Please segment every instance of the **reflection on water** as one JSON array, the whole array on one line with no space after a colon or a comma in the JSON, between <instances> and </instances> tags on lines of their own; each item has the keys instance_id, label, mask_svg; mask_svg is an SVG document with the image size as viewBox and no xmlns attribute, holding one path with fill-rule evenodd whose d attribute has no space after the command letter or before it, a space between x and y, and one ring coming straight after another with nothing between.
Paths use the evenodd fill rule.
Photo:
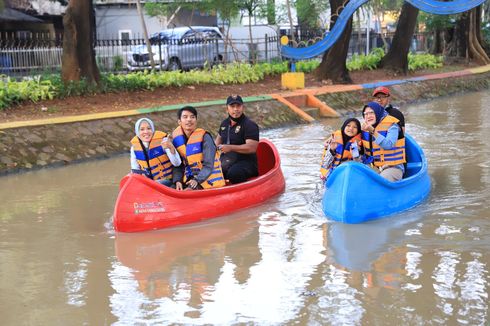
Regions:
<instances>
[{"instance_id":1,"label":"reflection on water","mask_svg":"<svg viewBox=\"0 0 490 326\"><path fill-rule=\"evenodd\" d=\"M391 218L358 225L347 225L326 221L320 206L323 189L318 177L319 158L324 137L340 125L341 120L326 120L316 124L266 131L262 135L272 140L279 149L287 185L284 193L260 206L210 221L173 229L133 234L117 234L109 227L119 179L129 168L128 157L121 157L0 178L0 194L5 203L0 208L0 303L3 325L18 325L20 315L25 324L110 324L123 325L146 324L234 324L238 323L321 325L459 324L486 325L489 316L490 246L489 190L490 130L488 121L490 94L481 92L405 107L407 130L425 149L433 185L430 197L421 205Z\"/></svg>"}]
</instances>

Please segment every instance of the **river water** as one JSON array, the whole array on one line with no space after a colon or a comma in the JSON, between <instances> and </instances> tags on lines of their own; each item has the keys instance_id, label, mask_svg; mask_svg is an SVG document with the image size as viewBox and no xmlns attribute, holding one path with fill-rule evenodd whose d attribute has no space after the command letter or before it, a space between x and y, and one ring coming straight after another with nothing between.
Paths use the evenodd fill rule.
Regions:
<instances>
[{"instance_id":1,"label":"river water","mask_svg":"<svg viewBox=\"0 0 490 326\"><path fill-rule=\"evenodd\" d=\"M260 206L206 222L173 229L135 234L115 234L110 220L118 189L118 181L129 169L129 157L121 156L111 159L0 177L0 196L3 200L0 210L0 317L1 325L109 325L218 324L382 325L402 324L407 325L488 325L490 318L489 300L490 286L490 195L490 122L490 92L467 94L404 107L408 132L422 145L428 158L433 187L429 198L416 208L386 219L358 225L345 225L328 221L321 211L322 188L317 175L323 137L341 124L341 120L325 120L318 123L266 131L261 134L275 143L280 153L287 185L284 193Z\"/></svg>"}]
</instances>

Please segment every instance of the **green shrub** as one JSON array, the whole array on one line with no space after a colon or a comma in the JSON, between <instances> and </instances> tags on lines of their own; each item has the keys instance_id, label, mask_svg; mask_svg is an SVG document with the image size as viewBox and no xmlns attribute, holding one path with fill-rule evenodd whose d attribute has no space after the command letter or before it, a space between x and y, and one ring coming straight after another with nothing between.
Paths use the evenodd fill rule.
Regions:
<instances>
[{"instance_id":1,"label":"green shrub","mask_svg":"<svg viewBox=\"0 0 490 326\"><path fill-rule=\"evenodd\" d=\"M99 93L144 90L153 90L160 87L178 87L187 85L208 84L240 84L259 81L268 76L274 76L288 71L288 61L277 61L279 62L263 63L252 65L248 63L235 63L226 65L216 65L206 70L193 70L185 72L177 71L146 71L124 74L102 73L100 82L97 86L84 80L77 82L63 83L60 74L47 74L29 80L15 81L6 76L0 76L0 110L23 101L31 101L36 102L40 100ZM357 70L375 69L384 54L383 48L374 48L369 55L354 55L347 63L347 67L350 71ZM442 66L442 57L425 54L409 54L409 70L436 68ZM320 65L320 59L296 62L296 71L310 73ZM113 65L122 66L122 58L115 56Z\"/></svg>"},{"instance_id":2,"label":"green shrub","mask_svg":"<svg viewBox=\"0 0 490 326\"><path fill-rule=\"evenodd\" d=\"M19 103L26 100L29 100L33 102L37 102L43 100L53 99L55 96L55 88L49 80L44 80L40 77L35 77L31 79L27 79L20 81L13 80L9 77L1 75L0 78L0 109L3 109L11 105Z\"/></svg>"},{"instance_id":3,"label":"green shrub","mask_svg":"<svg viewBox=\"0 0 490 326\"><path fill-rule=\"evenodd\" d=\"M118 55L113 57L113 69L116 71L122 71L123 67L123 57Z\"/></svg>"},{"instance_id":4,"label":"green shrub","mask_svg":"<svg viewBox=\"0 0 490 326\"><path fill-rule=\"evenodd\" d=\"M360 54L362 55L355 54L349 59L347 61L346 66L349 71L364 70L373 70L377 68L381 59L384 55L384 50L381 48L374 48L368 55Z\"/></svg>"},{"instance_id":5,"label":"green shrub","mask_svg":"<svg viewBox=\"0 0 490 326\"><path fill-rule=\"evenodd\" d=\"M413 71L423 69L428 69L439 68L443 66L443 56L437 56L430 54L413 54L409 53L408 58L408 67L409 71Z\"/></svg>"}]
</instances>

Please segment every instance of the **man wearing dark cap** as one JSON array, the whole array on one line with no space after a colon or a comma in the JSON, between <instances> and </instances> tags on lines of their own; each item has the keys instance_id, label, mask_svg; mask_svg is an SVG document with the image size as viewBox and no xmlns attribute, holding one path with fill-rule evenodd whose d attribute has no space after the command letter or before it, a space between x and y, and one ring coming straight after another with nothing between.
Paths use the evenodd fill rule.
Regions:
<instances>
[{"instance_id":1,"label":"man wearing dark cap","mask_svg":"<svg viewBox=\"0 0 490 326\"><path fill-rule=\"evenodd\" d=\"M372 94L373 100L379 104L384 107L388 114L394 117L399 120L398 124L401 128L404 134L405 130L405 121L403 113L397 108L392 106L390 103L390 92L388 88L382 86L374 89Z\"/></svg>"},{"instance_id":2,"label":"man wearing dark cap","mask_svg":"<svg viewBox=\"0 0 490 326\"><path fill-rule=\"evenodd\" d=\"M224 177L233 184L244 182L248 179L258 175L257 161L256 152L259 140L259 129L257 124L244 115L244 107L242 98L238 95L233 95L228 97L226 102L228 117L220 125L215 142L218 147L221 151L221 161Z\"/></svg>"}]
</instances>

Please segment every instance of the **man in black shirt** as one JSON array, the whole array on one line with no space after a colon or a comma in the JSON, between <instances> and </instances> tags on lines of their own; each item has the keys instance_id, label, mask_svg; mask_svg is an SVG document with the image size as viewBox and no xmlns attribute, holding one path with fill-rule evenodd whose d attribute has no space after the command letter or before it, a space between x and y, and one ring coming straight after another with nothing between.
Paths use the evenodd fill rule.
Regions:
<instances>
[{"instance_id":1,"label":"man in black shirt","mask_svg":"<svg viewBox=\"0 0 490 326\"><path fill-rule=\"evenodd\" d=\"M398 108L394 107L390 104L390 92L388 88L382 86L375 89L372 94L373 100L383 106L388 113L390 115L394 117L399 120L398 124L401 128L404 134L405 132L405 119L403 114Z\"/></svg>"},{"instance_id":2,"label":"man in black shirt","mask_svg":"<svg viewBox=\"0 0 490 326\"><path fill-rule=\"evenodd\" d=\"M258 125L243 114L244 110L243 99L238 95L233 95L228 97L226 102L228 117L221 124L215 142L218 147L222 152L221 157L222 168L225 179L228 179L233 184L244 182L248 179L258 175L257 161L256 152L259 140L259 130Z\"/></svg>"}]
</instances>

